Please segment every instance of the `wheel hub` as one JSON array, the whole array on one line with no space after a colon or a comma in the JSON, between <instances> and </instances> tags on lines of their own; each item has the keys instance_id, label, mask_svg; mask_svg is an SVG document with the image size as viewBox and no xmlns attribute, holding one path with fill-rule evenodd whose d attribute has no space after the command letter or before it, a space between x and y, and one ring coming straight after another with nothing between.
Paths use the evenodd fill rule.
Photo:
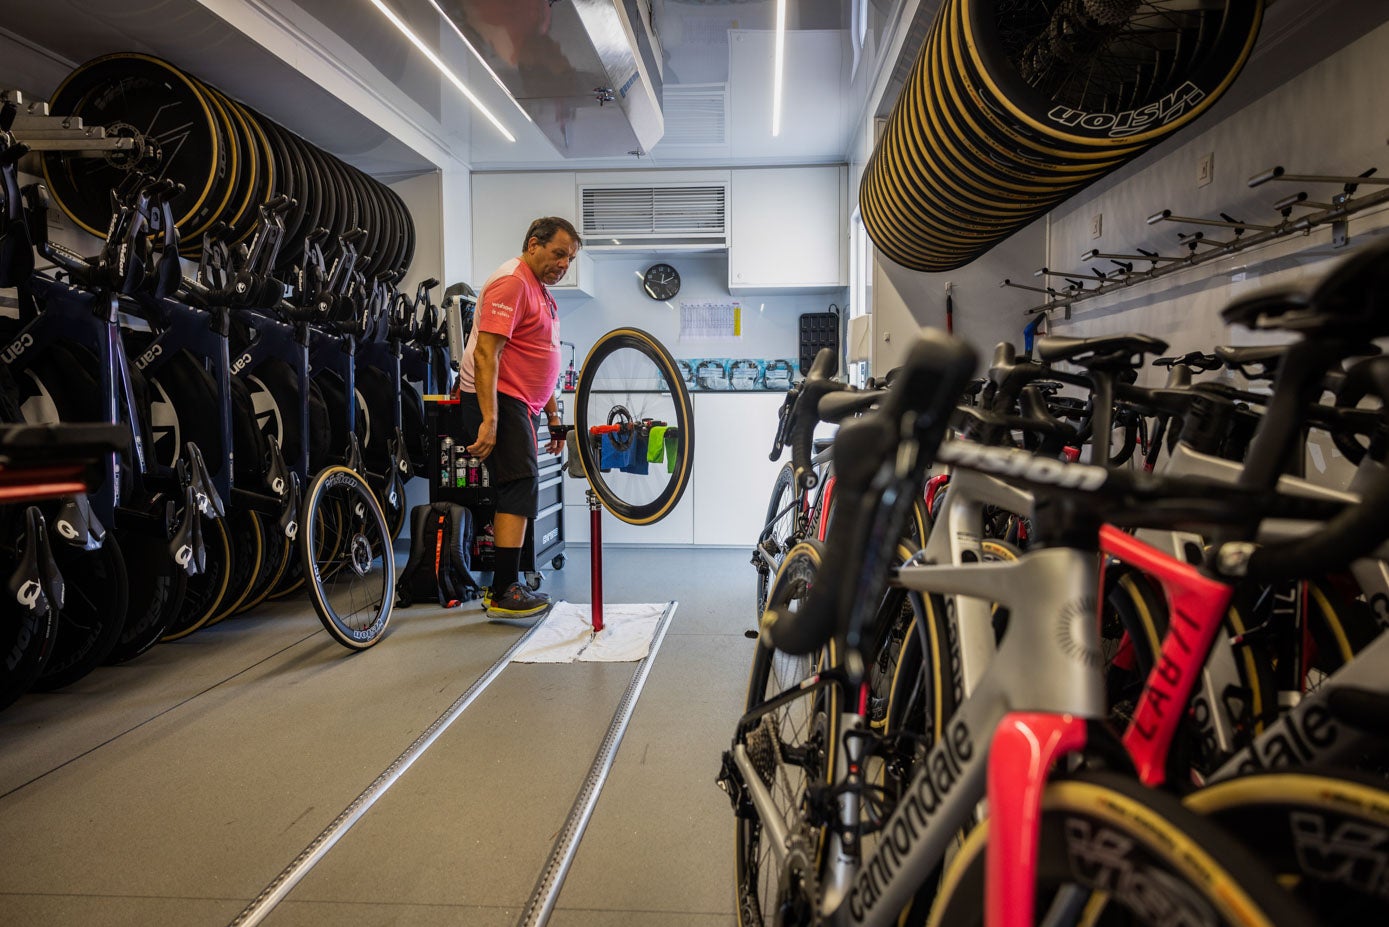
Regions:
<instances>
[{"instance_id":1,"label":"wheel hub","mask_svg":"<svg viewBox=\"0 0 1389 927\"><path fill-rule=\"evenodd\" d=\"M370 571L373 558L370 543L364 534L356 532L349 543L349 564L352 570L359 576L366 576Z\"/></svg>"}]
</instances>

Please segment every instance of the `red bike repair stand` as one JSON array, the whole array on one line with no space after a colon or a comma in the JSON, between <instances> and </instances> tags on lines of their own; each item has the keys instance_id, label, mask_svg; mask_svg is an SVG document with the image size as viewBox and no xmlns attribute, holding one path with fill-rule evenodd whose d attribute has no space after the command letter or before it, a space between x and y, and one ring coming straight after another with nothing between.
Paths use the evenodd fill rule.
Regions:
<instances>
[{"instance_id":1,"label":"red bike repair stand","mask_svg":"<svg viewBox=\"0 0 1389 927\"><path fill-rule=\"evenodd\" d=\"M588 488L585 493L590 515L590 545L592 605L592 628L595 633L603 631L602 588L602 537L601 524L602 506L599 498L592 488Z\"/></svg>"}]
</instances>

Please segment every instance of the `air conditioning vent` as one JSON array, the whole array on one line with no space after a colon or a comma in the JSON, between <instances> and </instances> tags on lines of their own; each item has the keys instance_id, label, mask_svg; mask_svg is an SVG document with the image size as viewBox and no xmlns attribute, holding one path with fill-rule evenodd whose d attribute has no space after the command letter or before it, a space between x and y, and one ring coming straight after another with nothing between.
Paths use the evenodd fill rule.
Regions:
<instances>
[{"instance_id":1,"label":"air conditioning vent","mask_svg":"<svg viewBox=\"0 0 1389 927\"><path fill-rule=\"evenodd\" d=\"M725 84L665 85L663 97L664 133L659 145L663 147L727 146L727 92Z\"/></svg>"},{"instance_id":2,"label":"air conditioning vent","mask_svg":"<svg viewBox=\"0 0 1389 927\"><path fill-rule=\"evenodd\" d=\"M581 188L582 233L588 247L613 247L634 248L654 246L720 248L726 245L727 214L726 210L727 188L723 185L664 185L660 186L598 186Z\"/></svg>"}]
</instances>

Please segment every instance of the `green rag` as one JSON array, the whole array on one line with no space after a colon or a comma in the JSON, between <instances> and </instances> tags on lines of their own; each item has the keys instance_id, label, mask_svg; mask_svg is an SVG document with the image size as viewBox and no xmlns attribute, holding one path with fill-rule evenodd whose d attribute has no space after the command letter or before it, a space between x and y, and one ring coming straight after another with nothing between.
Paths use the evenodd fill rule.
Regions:
<instances>
[{"instance_id":1,"label":"green rag","mask_svg":"<svg viewBox=\"0 0 1389 927\"><path fill-rule=\"evenodd\" d=\"M647 449L647 462L661 462L665 454L665 445L664 436L668 427L656 425L650 428L649 443Z\"/></svg>"},{"instance_id":2,"label":"green rag","mask_svg":"<svg viewBox=\"0 0 1389 927\"><path fill-rule=\"evenodd\" d=\"M676 467L678 452L678 439L679 437L678 428L672 426L667 428L664 435L664 439L666 463L668 473L673 473Z\"/></svg>"}]
</instances>

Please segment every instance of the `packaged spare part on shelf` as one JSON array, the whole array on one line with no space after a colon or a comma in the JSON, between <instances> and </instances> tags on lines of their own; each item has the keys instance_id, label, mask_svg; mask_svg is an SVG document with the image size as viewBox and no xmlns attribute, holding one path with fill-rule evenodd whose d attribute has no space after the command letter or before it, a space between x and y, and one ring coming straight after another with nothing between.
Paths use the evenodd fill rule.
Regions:
<instances>
[{"instance_id":1,"label":"packaged spare part on shelf","mask_svg":"<svg viewBox=\"0 0 1389 927\"><path fill-rule=\"evenodd\" d=\"M945 0L864 173L859 200L869 237L894 261L913 270L936 272L963 266L1084 187L1201 116L1226 91L1250 55L1262 20L1263 0L1230 0L1178 5L1158 0L1129 0L1119 3L1059 3L1030 0L1006 4L985 0Z\"/></svg>"},{"instance_id":2,"label":"packaged spare part on shelf","mask_svg":"<svg viewBox=\"0 0 1389 927\"><path fill-rule=\"evenodd\" d=\"M121 153L99 159L64 151L48 151L43 156L43 173L55 201L78 226L95 235L104 236L112 214L111 195L152 176L181 183L186 191L179 199L176 221L183 235L182 255L196 258L202 236L224 222L233 245L250 240L260 206L283 194L295 204L284 218L286 233L275 270L284 271L302 251L304 240L315 228L328 229L328 247L335 247L340 236L360 227L366 234L358 249L368 278L387 272L403 275L414 253L414 225L404 202L392 190L168 62L135 52L101 56L80 66L61 83L49 104L52 112L104 127L107 134L140 138L144 157L138 160Z\"/></svg>"}]
</instances>

